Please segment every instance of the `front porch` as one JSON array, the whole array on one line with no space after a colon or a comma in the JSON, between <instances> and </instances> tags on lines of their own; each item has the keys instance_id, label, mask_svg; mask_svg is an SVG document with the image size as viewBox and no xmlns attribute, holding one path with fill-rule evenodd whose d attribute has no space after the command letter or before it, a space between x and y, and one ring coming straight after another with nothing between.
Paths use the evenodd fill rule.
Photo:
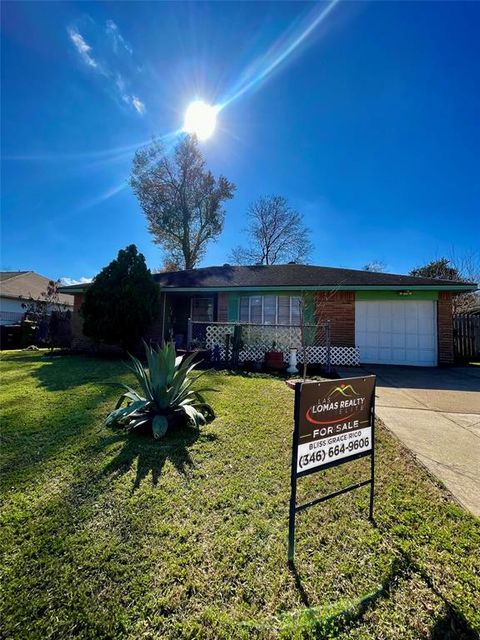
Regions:
<instances>
[{"instance_id":1,"label":"front porch","mask_svg":"<svg viewBox=\"0 0 480 640\"><path fill-rule=\"evenodd\" d=\"M254 366L259 369L265 361L267 354L276 353L285 365L288 363L291 349L296 349L298 364L307 363L327 366L334 365L355 366L359 365L359 353L356 347L335 344L332 340L332 321L315 322L309 317L310 322L300 314L289 312L290 323L268 322L264 304L259 322L243 321L236 314L236 309L222 292L195 294L176 292L165 292L162 297L163 319L162 339L174 342L177 350L200 350L205 352L205 358L212 362L238 366ZM239 313L242 302L238 297L235 303ZM227 321L229 311L235 317L234 321ZM276 307L280 308L280 300Z\"/></svg>"}]
</instances>

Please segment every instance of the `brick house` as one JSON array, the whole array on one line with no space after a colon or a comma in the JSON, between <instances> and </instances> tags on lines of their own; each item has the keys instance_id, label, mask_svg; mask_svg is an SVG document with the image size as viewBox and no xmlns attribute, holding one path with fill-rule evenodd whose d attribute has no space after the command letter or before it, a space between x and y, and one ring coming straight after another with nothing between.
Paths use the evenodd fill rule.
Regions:
<instances>
[{"instance_id":1,"label":"brick house","mask_svg":"<svg viewBox=\"0 0 480 640\"><path fill-rule=\"evenodd\" d=\"M452 297L458 293L477 290L476 284L356 270L293 264L268 266L216 266L154 275L161 292L158 318L146 337L157 342L173 337L178 346L186 346L192 324L203 325L211 332L230 332L234 324L262 327L271 335L274 327L294 327L300 325L302 314L303 324L319 327L329 321L334 364L374 363L425 366L447 365L453 363ZM73 332L75 347L84 348L89 342L82 333L81 305L87 284L61 288L61 292L74 296Z\"/></svg>"}]
</instances>

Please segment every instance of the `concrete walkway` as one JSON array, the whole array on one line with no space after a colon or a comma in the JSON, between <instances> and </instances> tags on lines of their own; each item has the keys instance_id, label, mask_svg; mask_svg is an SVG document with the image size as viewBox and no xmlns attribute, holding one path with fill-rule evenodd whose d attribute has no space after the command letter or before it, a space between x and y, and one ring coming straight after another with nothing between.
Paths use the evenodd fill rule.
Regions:
<instances>
[{"instance_id":1,"label":"concrete walkway","mask_svg":"<svg viewBox=\"0 0 480 640\"><path fill-rule=\"evenodd\" d=\"M340 368L339 374L346 377L372 373L377 375L376 413L385 424L452 493L462 505L480 517L480 367L457 367L449 369L369 365L361 368Z\"/></svg>"}]
</instances>

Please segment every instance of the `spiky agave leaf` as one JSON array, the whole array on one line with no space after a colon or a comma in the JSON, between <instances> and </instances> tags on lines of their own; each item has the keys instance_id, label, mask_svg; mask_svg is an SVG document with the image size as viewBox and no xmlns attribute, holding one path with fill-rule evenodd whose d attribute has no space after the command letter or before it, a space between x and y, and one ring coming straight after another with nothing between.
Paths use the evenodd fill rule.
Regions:
<instances>
[{"instance_id":1,"label":"spiky agave leaf","mask_svg":"<svg viewBox=\"0 0 480 640\"><path fill-rule=\"evenodd\" d=\"M168 420L166 416L162 415L157 415L153 418L152 425L152 429L154 438L158 439L164 436L168 429Z\"/></svg>"},{"instance_id":2,"label":"spiky agave leaf","mask_svg":"<svg viewBox=\"0 0 480 640\"><path fill-rule=\"evenodd\" d=\"M138 415L137 412L147 409L150 403L149 401L145 400L139 400L131 403L126 407L116 409L109 414L104 422L108 426L115 426L119 425L123 423L127 420L133 417Z\"/></svg>"},{"instance_id":3,"label":"spiky agave leaf","mask_svg":"<svg viewBox=\"0 0 480 640\"><path fill-rule=\"evenodd\" d=\"M188 421L198 428L215 417L213 410L202 396L202 392L215 390L206 387L194 390L193 386L205 372L202 372L195 376L191 375L198 363L194 363L195 353L186 357L176 356L175 350L172 344L168 343L161 348L155 348L144 342L148 369L144 368L138 359L130 355L131 364L127 367L132 371L146 397L144 397L127 385L119 383L125 391L119 398L116 408L107 418L106 423L110 426L119 426L127 430L135 429L148 423L152 424L152 431L155 438L162 438L168 429L168 415L184 414ZM126 407L122 407L124 402L128 403Z\"/></svg>"},{"instance_id":4,"label":"spiky agave leaf","mask_svg":"<svg viewBox=\"0 0 480 640\"><path fill-rule=\"evenodd\" d=\"M141 363L137 358L130 354L129 354L132 364L127 366L134 374L142 389L147 399L154 402L154 396L151 384L147 373L144 369Z\"/></svg>"}]
</instances>

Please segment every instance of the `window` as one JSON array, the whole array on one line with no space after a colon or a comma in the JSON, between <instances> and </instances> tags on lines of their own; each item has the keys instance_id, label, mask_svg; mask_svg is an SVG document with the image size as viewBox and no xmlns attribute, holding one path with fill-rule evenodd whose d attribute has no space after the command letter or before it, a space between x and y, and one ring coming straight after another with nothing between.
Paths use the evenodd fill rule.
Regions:
<instances>
[{"instance_id":1,"label":"window","mask_svg":"<svg viewBox=\"0 0 480 640\"><path fill-rule=\"evenodd\" d=\"M279 296L278 301L278 324L290 324L290 297L286 296Z\"/></svg>"},{"instance_id":2,"label":"window","mask_svg":"<svg viewBox=\"0 0 480 640\"><path fill-rule=\"evenodd\" d=\"M265 296L244 296L240 297L239 312L239 322L258 324L272 325L276 324L295 325L300 325L301 317L301 298L290 296L276 296L269 295Z\"/></svg>"},{"instance_id":3,"label":"window","mask_svg":"<svg viewBox=\"0 0 480 640\"><path fill-rule=\"evenodd\" d=\"M240 298L240 309L239 316L240 322L249 322L249 318L250 298L246 296Z\"/></svg>"},{"instance_id":4,"label":"window","mask_svg":"<svg viewBox=\"0 0 480 640\"><path fill-rule=\"evenodd\" d=\"M255 323L262 323L263 313L263 296L254 296L250 298L250 322Z\"/></svg>"},{"instance_id":5,"label":"window","mask_svg":"<svg viewBox=\"0 0 480 640\"><path fill-rule=\"evenodd\" d=\"M213 299L210 297L193 297L191 300L191 319L196 321L209 322L213 321Z\"/></svg>"},{"instance_id":6,"label":"window","mask_svg":"<svg viewBox=\"0 0 480 640\"><path fill-rule=\"evenodd\" d=\"M264 299L264 311L263 324L276 324L277 312L277 296L264 296L263 301Z\"/></svg>"}]
</instances>

